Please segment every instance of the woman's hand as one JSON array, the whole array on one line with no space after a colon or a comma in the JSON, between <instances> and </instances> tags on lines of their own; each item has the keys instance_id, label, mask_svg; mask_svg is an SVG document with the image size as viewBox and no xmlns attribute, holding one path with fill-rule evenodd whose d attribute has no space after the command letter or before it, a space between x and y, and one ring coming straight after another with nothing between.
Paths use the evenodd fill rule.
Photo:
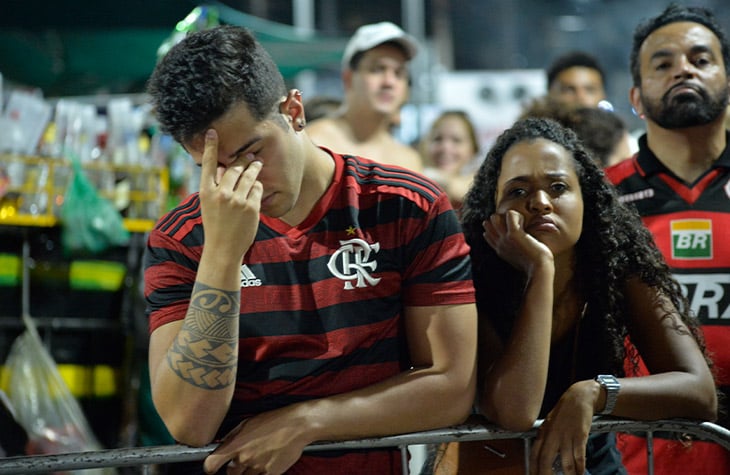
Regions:
<instances>
[{"instance_id":1,"label":"woman's hand","mask_svg":"<svg viewBox=\"0 0 730 475\"><path fill-rule=\"evenodd\" d=\"M600 390L599 386L593 379L575 383L564 393L556 405L545 418L538 432L538 436L533 444L530 457L530 475L553 475L553 465L558 458L564 474L569 475L582 475L586 468L586 446L594 414L594 406Z\"/></svg>"},{"instance_id":2,"label":"woman's hand","mask_svg":"<svg viewBox=\"0 0 730 475\"><path fill-rule=\"evenodd\" d=\"M549 248L529 234L523 229L524 218L520 213L514 210L509 210L504 214L493 214L483 223L484 231L483 236L487 242L503 260L509 262L512 266L528 275L532 275L532 271L537 264L544 263L546 259L552 263L553 255Z\"/></svg>"}]
</instances>

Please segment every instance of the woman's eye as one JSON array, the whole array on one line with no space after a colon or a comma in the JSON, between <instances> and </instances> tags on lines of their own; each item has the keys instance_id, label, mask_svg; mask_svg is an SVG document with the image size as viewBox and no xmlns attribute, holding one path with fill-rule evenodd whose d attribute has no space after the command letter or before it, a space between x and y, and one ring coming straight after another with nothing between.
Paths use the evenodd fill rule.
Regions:
<instances>
[{"instance_id":1,"label":"woman's eye","mask_svg":"<svg viewBox=\"0 0 730 475\"><path fill-rule=\"evenodd\" d=\"M557 182L559 183L553 183L551 186L552 190L558 192L562 192L566 190L567 190L567 185L563 183Z\"/></svg>"}]
</instances>

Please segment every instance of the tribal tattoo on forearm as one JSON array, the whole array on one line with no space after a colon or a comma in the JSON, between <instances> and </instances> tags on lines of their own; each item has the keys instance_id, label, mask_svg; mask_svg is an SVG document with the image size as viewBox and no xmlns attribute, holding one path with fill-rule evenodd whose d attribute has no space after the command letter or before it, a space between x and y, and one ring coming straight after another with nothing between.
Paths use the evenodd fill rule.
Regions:
<instances>
[{"instance_id":1,"label":"tribal tattoo on forearm","mask_svg":"<svg viewBox=\"0 0 730 475\"><path fill-rule=\"evenodd\" d=\"M168 352L167 357L170 368L184 380L192 385L205 389L221 389L229 386L235 382L237 361L237 351L240 302L240 292L220 290L197 282L194 286L187 314L178 336Z\"/></svg>"}]
</instances>

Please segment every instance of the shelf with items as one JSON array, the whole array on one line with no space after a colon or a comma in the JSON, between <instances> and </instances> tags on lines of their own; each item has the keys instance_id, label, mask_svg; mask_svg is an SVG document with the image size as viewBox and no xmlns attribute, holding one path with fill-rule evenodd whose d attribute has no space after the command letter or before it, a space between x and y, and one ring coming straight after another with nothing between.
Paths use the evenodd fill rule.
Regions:
<instances>
[{"instance_id":1,"label":"shelf with items","mask_svg":"<svg viewBox=\"0 0 730 475\"><path fill-rule=\"evenodd\" d=\"M140 308L139 264L146 236L135 232L126 246L114 247L92 256L65 256L61 243L61 226L7 226L0 224L0 299L3 303L0 307L0 389L7 389L7 358L15 340L25 331L24 315L31 316L43 341L73 396L77 398L96 437L106 446L116 446L125 420L124 412L132 387L130 372L134 352L133 341L142 330L138 323Z\"/></svg>"},{"instance_id":2,"label":"shelf with items","mask_svg":"<svg viewBox=\"0 0 730 475\"><path fill-rule=\"evenodd\" d=\"M0 167L4 175L2 179L4 184L0 185L0 225L50 227L58 224L66 190L73 174L71 162L66 159L8 154L0 154ZM146 232L152 228L156 220L165 210L169 187L167 167L147 167L140 165L118 165L102 162L82 163L82 169L102 197L111 200L123 215L125 227L131 232Z\"/></svg>"}]
</instances>

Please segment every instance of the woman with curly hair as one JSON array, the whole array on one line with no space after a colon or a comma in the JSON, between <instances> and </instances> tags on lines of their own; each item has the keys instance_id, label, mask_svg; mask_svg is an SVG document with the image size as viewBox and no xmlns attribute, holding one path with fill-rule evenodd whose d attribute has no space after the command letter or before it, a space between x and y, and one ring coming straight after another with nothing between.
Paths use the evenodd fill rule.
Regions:
<instances>
[{"instance_id":1,"label":"woman with curly hair","mask_svg":"<svg viewBox=\"0 0 730 475\"><path fill-rule=\"evenodd\" d=\"M612 434L589 434L593 416L608 414L628 419L655 420L667 418L714 420L717 415L717 398L712 374L695 320L689 315L687 304L651 236L633 210L618 201L616 192L573 132L550 119L527 118L518 122L498 138L479 170L465 199L462 217L465 234L470 245L479 316L480 339L478 408L489 420L510 431L529 431L538 417L544 420L531 449L531 473L548 474L558 462L564 473L625 473ZM488 471L513 462L524 473L521 440L460 443L458 473L512 473L508 470ZM653 375L626 379L624 361L638 362L639 353ZM504 458L492 454L501 451Z\"/></svg>"}]
</instances>

